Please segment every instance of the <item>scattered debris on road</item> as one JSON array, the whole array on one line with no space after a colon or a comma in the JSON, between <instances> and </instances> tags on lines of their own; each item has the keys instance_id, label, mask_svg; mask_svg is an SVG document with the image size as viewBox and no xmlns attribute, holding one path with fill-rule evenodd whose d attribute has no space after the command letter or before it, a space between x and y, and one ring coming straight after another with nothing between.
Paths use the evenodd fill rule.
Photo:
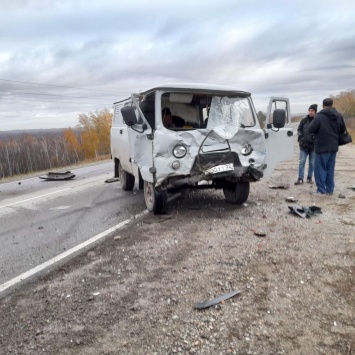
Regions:
<instances>
[{"instance_id":1,"label":"scattered debris on road","mask_svg":"<svg viewBox=\"0 0 355 355\"><path fill-rule=\"evenodd\" d=\"M307 207L301 206L295 205L297 206L288 206L289 209L292 213L297 215L303 218L308 218L316 214L321 214L322 212L320 207L314 206Z\"/></svg>"},{"instance_id":2,"label":"scattered debris on road","mask_svg":"<svg viewBox=\"0 0 355 355\"><path fill-rule=\"evenodd\" d=\"M197 309L203 309L208 308L212 306L216 305L240 293L240 290L235 290L211 300L196 304L195 307Z\"/></svg>"},{"instance_id":3,"label":"scattered debris on road","mask_svg":"<svg viewBox=\"0 0 355 355\"><path fill-rule=\"evenodd\" d=\"M266 236L266 232L265 232L262 230L257 230L251 229L251 230L254 234L255 235L259 237L264 237Z\"/></svg>"},{"instance_id":4,"label":"scattered debris on road","mask_svg":"<svg viewBox=\"0 0 355 355\"><path fill-rule=\"evenodd\" d=\"M340 193L338 196L338 198L344 199L347 197L345 195Z\"/></svg>"},{"instance_id":5,"label":"scattered debris on road","mask_svg":"<svg viewBox=\"0 0 355 355\"><path fill-rule=\"evenodd\" d=\"M289 189L290 185L291 184L285 183L287 184L282 184L270 185L269 188L272 189Z\"/></svg>"},{"instance_id":6,"label":"scattered debris on road","mask_svg":"<svg viewBox=\"0 0 355 355\"><path fill-rule=\"evenodd\" d=\"M286 202L291 202L296 203L298 200L294 197L288 197L284 200L286 200Z\"/></svg>"},{"instance_id":7,"label":"scattered debris on road","mask_svg":"<svg viewBox=\"0 0 355 355\"><path fill-rule=\"evenodd\" d=\"M97 354L101 353L124 354L234 354L355 354L354 319L354 296L355 210L352 206L355 198L354 159L355 145L342 148L337 156L336 173L337 186L333 195L317 202L309 195L312 186L293 187L293 180L298 170L298 159L280 166L274 173L273 180L262 180L251 192L248 207L236 207L221 201L220 191L197 190L192 196L188 193L167 211L170 219L164 222L150 214L136 220L69 260L61 263L24 287L20 287L0 299L1 314L0 323L0 354ZM287 206L312 206L314 201L324 212L306 219L293 215ZM205 309L194 309L196 304L237 289L241 290L240 295ZM47 220L29 226L29 232L46 233L51 236L55 227ZM289 190L270 190L268 186L281 182L291 182ZM267 234L265 238L256 237L250 228L264 230ZM18 249L21 242L15 235L10 248ZM137 213L133 200L126 213ZM299 202L284 202L287 196L294 196ZM2 183L0 197L7 193L6 186ZM101 184L112 175L101 176ZM188 207L201 205L201 209L192 210ZM338 198L339 192L347 196L344 200ZM56 208L63 206L66 201L59 201ZM119 185L108 185L109 190ZM40 226L44 226L44 230L36 230Z\"/></svg>"},{"instance_id":8,"label":"scattered debris on road","mask_svg":"<svg viewBox=\"0 0 355 355\"><path fill-rule=\"evenodd\" d=\"M74 178L76 175L69 171L64 171L66 172L49 172L45 175L39 176L40 179L43 179L51 181L64 180L66 180Z\"/></svg>"},{"instance_id":9,"label":"scattered debris on road","mask_svg":"<svg viewBox=\"0 0 355 355\"><path fill-rule=\"evenodd\" d=\"M105 183L111 183L119 181L119 178L114 177L112 178L107 179L106 178Z\"/></svg>"}]
</instances>

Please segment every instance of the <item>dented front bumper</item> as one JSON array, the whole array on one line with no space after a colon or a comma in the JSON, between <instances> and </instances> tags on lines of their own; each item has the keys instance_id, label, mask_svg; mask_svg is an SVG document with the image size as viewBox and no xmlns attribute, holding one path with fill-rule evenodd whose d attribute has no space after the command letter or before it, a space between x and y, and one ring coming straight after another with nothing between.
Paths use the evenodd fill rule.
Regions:
<instances>
[{"instance_id":1,"label":"dented front bumper","mask_svg":"<svg viewBox=\"0 0 355 355\"><path fill-rule=\"evenodd\" d=\"M238 156L234 151L226 154L215 153L201 156L197 156L191 170L190 174L184 175L169 176L160 184L164 188L175 188L192 186L197 184L202 181L204 181L210 184L214 183L218 185L218 182L222 180L236 181L249 181L251 182L256 181L263 177L263 171L265 167L265 163L259 166L251 165L243 167ZM232 170L223 171L214 173L209 173L209 170L214 167L224 166L223 165L233 166Z\"/></svg>"}]
</instances>

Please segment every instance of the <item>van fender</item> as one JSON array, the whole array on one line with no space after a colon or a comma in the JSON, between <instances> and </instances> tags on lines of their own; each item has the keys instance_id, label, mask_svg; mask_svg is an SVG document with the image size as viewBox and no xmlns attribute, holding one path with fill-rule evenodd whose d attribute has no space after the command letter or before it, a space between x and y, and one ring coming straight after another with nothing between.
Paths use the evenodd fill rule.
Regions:
<instances>
[{"instance_id":1,"label":"van fender","mask_svg":"<svg viewBox=\"0 0 355 355\"><path fill-rule=\"evenodd\" d=\"M139 178L143 180L143 182L146 181L148 182L155 183L154 173L153 175L152 171L151 173L147 167L141 167L139 170ZM143 183L142 184L142 189L143 187ZM140 181L139 182L140 184Z\"/></svg>"}]
</instances>

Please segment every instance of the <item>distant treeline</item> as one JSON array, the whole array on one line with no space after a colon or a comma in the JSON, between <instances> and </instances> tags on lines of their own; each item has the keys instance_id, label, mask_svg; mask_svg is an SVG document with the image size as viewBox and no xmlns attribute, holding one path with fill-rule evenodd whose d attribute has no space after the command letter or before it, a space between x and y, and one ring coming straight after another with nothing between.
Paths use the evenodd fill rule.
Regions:
<instances>
[{"instance_id":1,"label":"distant treeline","mask_svg":"<svg viewBox=\"0 0 355 355\"><path fill-rule=\"evenodd\" d=\"M1 178L43 170L51 169L55 169L80 162L85 160L96 159L110 155L110 131L112 120L112 113L107 109L87 114L80 114L78 119L79 123L78 128L61 130L46 130L22 132L0 132L0 178ZM341 112L347 123L348 128L355 129L355 90L347 90L335 96L330 95L334 100L334 107ZM258 113L259 122L263 125L265 121L265 115L260 110Z\"/></svg>"},{"instance_id":2,"label":"distant treeline","mask_svg":"<svg viewBox=\"0 0 355 355\"><path fill-rule=\"evenodd\" d=\"M43 170L51 170L80 162L86 160L104 157L110 154L110 131L112 119L112 115L109 110L105 109L95 113L83 114L79 114L79 128L73 129L53 130L41 132L35 131L31 133L5 134L0 135L0 178L1 178Z\"/></svg>"},{"instance_id":3,"label":"distant treeline","mask_svg":"<svg viewBox=\"0 0 355 355\"><path fill-rule=\"evenodd\" d=\"M341 91L338 95L329 95L333 100L333 105L342 115L345 121L348 128L355 129L355 90ZM305 115L300 115L302 116L293 117L293 121L296 122L300 121ZM322 110L322 106L318 106L318 111Z\"/></svg>"}]
</instances>

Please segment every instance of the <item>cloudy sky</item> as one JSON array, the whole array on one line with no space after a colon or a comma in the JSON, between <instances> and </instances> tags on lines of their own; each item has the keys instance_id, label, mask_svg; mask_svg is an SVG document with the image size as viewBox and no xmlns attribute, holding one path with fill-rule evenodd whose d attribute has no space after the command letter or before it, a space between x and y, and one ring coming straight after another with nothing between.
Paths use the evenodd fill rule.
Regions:
<instances>
[{"instance_id":1,"label":"cloudy sky","mask_svg":"<svg viewBox=\"0 0 355 355\"><path fill-rule=\"evenodd\" d=\"M257 110L265 111L269 96L285 96L290 98L292 113L306 112L311 103L321 104L323 98L341 91L355 88L355 0L266 1L240 0L129 0L0 0L0 130L65 127L77 126L78 114L112 107L113 102L128 96L130 92L142 90L166 82L196 82L227 85L251 92Z\"/></svg>"}]
</instances>

